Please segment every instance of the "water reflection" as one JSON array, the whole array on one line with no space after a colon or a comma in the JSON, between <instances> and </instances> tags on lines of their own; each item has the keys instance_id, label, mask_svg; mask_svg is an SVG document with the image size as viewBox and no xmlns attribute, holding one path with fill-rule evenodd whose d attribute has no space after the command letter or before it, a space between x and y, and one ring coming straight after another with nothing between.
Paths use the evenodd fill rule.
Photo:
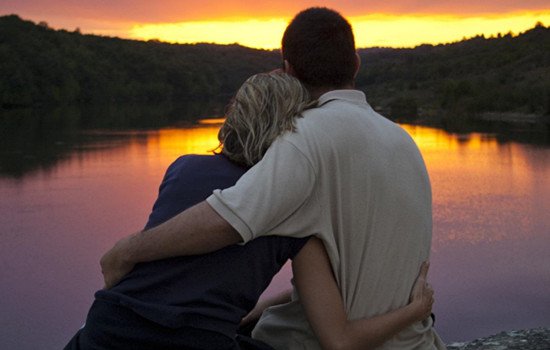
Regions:
<instances>
[{"instance_id":1,"label":"water reflection","mask_svg":"<svg viewBox=\"0 0 550 350\"><path fill-rule=\"evenodd\" d=\"M495 136L483 134L456 135L452 136L440 130L422 127L404 126L417 142L424 156L433 183L434 213L434 220L443 228L435 238L434 248L455 240L466 241L472 244L507 239L524 239L536 233L539 224L550 227L547 215L520 215L527 210L537 213L543 208L550 208L549 203L550 198L546 192L550 191L550 154L546 148L510 143L500 143Z\"/></svg>"},{"instance_id":2,"label":"water reflection","mask_svg":"<svg viewBox=\"0 0 550 350\"><path fill-rule=\"evenodd\" d=\"M439 298L435 310L438 317L438 329L445 340L466 340L506 330L543 326L550 324L550 276L548 268L550 261L547 249L550 243L550 168L550 148L502 141L498 135L477 133L451 135L441 130L411 126L404 126L418 143L427 164L433 187L434 225L431 277Z\"/></svg>"},{"instance_id":3,"label":"water reflection","mask_svg":"<svg viewBox=\"0 0 550 350\"><path fill-rule=\"evenodd\" d=\"M187 102L179 106L165 105L138 105L68 106L50 110L25 109L9 110L0 110L0 175L16 178L21 178L36 171L47 172L58 163L74 152L83 152L100 147L113 147L126 144L127 130L155 130L176 125L189 126L196 122L198 116L202 115L210 117L222 115L226 101L221 100ZM433 129L410 126L406 128L426 147L442 147L445 143L449 150L462 149L468 152L478 147L499 147L513 141L548 147L550 131L538 125L528 125L520 130L496 123L471 126L485 131L477 134L467 129L450 137L448 132L426 132ZM206 123L217 126L223 119L209 119ZM120 132L103 132L106 130L117 130ZM90 132L97 129L101 132Z\"/></svg>"},{"instance_id":4,"label":"water reflection","mask_svg":"<svg viewBox=\"0 0 550 350\"><path fill-rule=\"evenodd\" d=\"M126 143L127 130L156 130L160 128L177 125L192 125L200 115L222 115L225 102L221 100L188 102L180 106L164 105L137 105L69 106L46 110L30 109L0 110L0 175L16 178L21 178L36 171L47 172L74 152L79 152L105 146L116 147ZM120 132L110 132L116 129Z\"/></svg>"},{"instance_id":5,"label":"water reflection","mask_svg":"<svg viewBox=\"0 0 550 350\"><path fill-rule=\"evenodd\" d=\"M65 120L47 121L39 115L11 121L11 141L2 140L0 186L0 234L4 243L0 246L0 270L2 310L0 314L0 338L7 349L59 348L81 324L94 291L102 285L97 260L122 235L141 229L149 212L166 167L180 155L191 153L207 154L218 145L217 134L220 120L179 127L103 131L99 128L78 129L77 133L64 132L79 122ZM425 158L433 185L434 225L431 278L437 292L438 330L447 341L466 340L507 329L543 326L550 324L550 283L548 245L550 241L550 148L504 141L494 134L450 134L434 128L403 125L417 142ZM286 270L277 282L281 285L288 283L290 271ZM37 132L37 125L47 125L46 131Z\"/></svg>"}]
</instances>

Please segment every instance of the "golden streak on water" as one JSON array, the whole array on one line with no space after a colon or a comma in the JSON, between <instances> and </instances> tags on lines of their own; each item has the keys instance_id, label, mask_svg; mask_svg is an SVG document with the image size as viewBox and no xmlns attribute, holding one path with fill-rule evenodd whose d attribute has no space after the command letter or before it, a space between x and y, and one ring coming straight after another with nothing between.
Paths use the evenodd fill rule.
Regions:
<instances>
[{"instance_id":1,"label":"golden streak on water","mask_svg":"<svg viewBox=\"0 0 550 350\"><path fill-rule=\"evenodd\" d=\"M224 123L225 119L226 118L212 118L210 119L201 119L197 122L200 124L205 125L219 125Z\"/></svg>"},{"instance_id":2,"label":"golden streak on water","mask_svg":"<svg viewBox=\"0 0 550 350\"><path fill-rule=\"evenodd\" d=\"M187 154L212 154L212 152L219 144L217 137L219 129L219 123L200 123L203 124L196 127L183 129L163 129L159 131L158 136L151 139L148 146L156 149L165 157L172 157Z\"/></svg>"},{"instance_id":3,"label":"golden streak on water","mask_svg":"<svg viewBox=\"0 0 550 350\"><path fill-rule=\"evenodd\" d=\"M434 211L434 248L452 241L459 241L470 244L508 240L524 239L537 233L537 226L544 225L531 216L517 215L528 209L532 212L538 212L550 207L550 200L545 198L543 189L550 189L550 163L546 161L544 152L539 152L524 145L514 143L499 142L494 135L477 133L465 134L449 134L442 130L425 127L404 125L404 127L417 143L425 160L432 184Z\"/></svg>"}]
</instances>

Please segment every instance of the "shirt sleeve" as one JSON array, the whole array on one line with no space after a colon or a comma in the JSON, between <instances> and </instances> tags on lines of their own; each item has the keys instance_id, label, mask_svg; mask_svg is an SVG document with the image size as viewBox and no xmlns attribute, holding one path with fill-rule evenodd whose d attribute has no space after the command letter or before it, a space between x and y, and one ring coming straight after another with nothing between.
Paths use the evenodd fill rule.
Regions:
<instances>
[{"instance_id":1,"label":"shirt sleeve","mask_svg":"<svg viewBox=\"0 0 550 350\"><path fill-rule=\"evenodd\" d=\"M280 137L270 147L261 161L244 174L234 186L224 190L215 190L207 200L214 210L236 229L246 242L259 236L275 234L289 236L303 237L305 233L299 232L298 225L296 231L286 229L282 232L277 232L277 227L282 223L289 220L311 196L316 177L314 169L309 159L291 142Z\"/></svg>"},{"instance_id":2,"label":"shirt sleeve","mask_svg":"<svg viewBox=\"0 0 550 350\"><path fill-rule=\"evenodd\" d=\"M293 260L309 240L312 237L310 236L302 238L292 238L293 240L290 251L289 258L289 259Z\"/></svg>"}]
</instances>

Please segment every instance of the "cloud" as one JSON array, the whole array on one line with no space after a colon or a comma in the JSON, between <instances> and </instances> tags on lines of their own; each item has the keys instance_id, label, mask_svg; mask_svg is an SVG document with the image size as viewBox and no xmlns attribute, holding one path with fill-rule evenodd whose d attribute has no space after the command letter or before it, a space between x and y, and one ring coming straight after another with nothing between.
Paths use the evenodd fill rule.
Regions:
<instances>
[{"instance_id":1,"label":"cloud","mask_svg":"<svg viewBox=\"0 0 550 350\"><path fill-rule=\"evenodd\" d=\"M289 18L304 8L321 5L336 9L346 16L356 16L374 14L450 14L467 16L471 15L490 14L530 11L550 11L548 0L488 0L484 1L474 0L396 0L392 1L382 0L365 1L361 0L330 0L321 2L306 0L255 1L247 2L240 0L165 0L161 1L139 0L119 0L115 1L97 0L3 0L0 5L0 14L15 13L34 17L41 16L46 20L50 18L73 18L92 19L117 22L153 23L214 20L232 18Z\"/></svg>"},{"instance_id":2,"label":"cloud","mask_svg":"<svg viewBox=\"0 0 550 350\"><path fill-rule=\"evenodd\" d=\"M292 0L244 2L240 0L166 0L162 1L138 0L0 0L0 14L14 13L36 22L45 20L51 27L72 30L78 28L84 33L89 33L145 40L156 39L172 42L194 42L239 43L247 46L267 48L279 48L280 38L288 21L302 9L319 4L309 0ZM550 8L547 4L548 0L460 0L396 0L392 1L382 0L328 0L320 4L338 10L354 24L357 47L380 46L409 47L424 43L438 43L454 41L479 34L492 35L510 30L517 33L531 27L538 21L550 24Z\"/></svg>"}]
</instances>

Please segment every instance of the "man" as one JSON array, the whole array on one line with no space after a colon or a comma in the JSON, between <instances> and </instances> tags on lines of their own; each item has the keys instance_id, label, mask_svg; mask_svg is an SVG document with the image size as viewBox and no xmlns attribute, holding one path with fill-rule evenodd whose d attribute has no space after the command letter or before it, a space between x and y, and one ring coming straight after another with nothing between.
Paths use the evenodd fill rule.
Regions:
<instances>
[{"instance_id":1,"label":"man","mask_svg":"<svg viewBox=\"0 0 550 350\"><path fill-rule=\"evenodd\" d=\"M431 191L428 177L421 155L411 138L398 126L379 115L368 105L362 92L353 89L355 76L359 67L351 26L339 13L325 8L312 8L299 13L288 26L282 39L282 50L286 72L299 78L318 101L318 108L306 111L297 121L297 132L284 134L270 147L262 161L252 168L231 188L213 193L208 199L150 231L139 232L120 241L101 259L107 287L112 286L137 263L182 255L202 254L239 242L247 242L261 235L282 235L300 237L315 235L323 240L350 319L379 315L407 304L410 292L421 263L429 257L431 237ZM292 302L267 310L253 335L278 349L314 349L319 347L301 308L299 300L295 294ZM432 328L431 320L411 326L384 344L384 348L444 348Z\"/></svg>"}]
</instances>

